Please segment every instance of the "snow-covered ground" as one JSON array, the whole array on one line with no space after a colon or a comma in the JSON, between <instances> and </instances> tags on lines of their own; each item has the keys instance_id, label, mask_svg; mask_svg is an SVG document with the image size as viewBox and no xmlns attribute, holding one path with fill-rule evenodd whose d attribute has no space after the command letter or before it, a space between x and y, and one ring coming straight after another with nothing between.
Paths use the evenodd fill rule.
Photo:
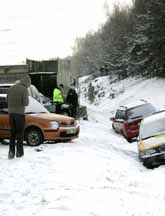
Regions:
<instances>
[{"instance_id":1,"label":"snow-covered ground","mask_svg":"<svg viewBox=\"0 0 165 216\"><path fill-rule=\"evenodd\" d=\"M113 132L109 118L113 115L116 108L121 104L143 99L149 100L157 107L162 109L165 108L165 80L161 79L127 79L119 83L111 83L106 76L93 81L95 88L101 94L100 98L96 96L95 104L90 104L86 97L84 92L89 82L84 77L81 81L81 91L83 91L81 103L87 105L88 111L89 121L80 120L79 123L81 128L80 137L72 142L68 143L51 144L47 143L35 148L24 146L25 156L22 158L16 158L12 160L7 160L8 146L0 144L0 162L1 166L0 179L0 215L5 216L46 216L108 216L112 215L116 216L164 216L165 206L165 165L153 170L149 170L142 166L138 159L136 142L132 143L128 143L124 138ZM111 100L110 95L112 90L116 92L116 97Z\"/></svg>"}]
</instances>

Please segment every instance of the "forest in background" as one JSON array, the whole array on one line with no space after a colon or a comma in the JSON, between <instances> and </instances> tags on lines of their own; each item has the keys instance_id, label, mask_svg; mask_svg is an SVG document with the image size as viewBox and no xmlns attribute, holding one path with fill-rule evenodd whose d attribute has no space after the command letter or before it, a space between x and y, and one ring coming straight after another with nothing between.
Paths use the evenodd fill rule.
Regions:
<instances>
[{"instance_id":1,"label":"forest in background","mask_svg":"<svg viewBox=\"0 0 165 216\"><path fill-rule=\"evenodd\" d=\"M74 52L72 59L75 68L79 73L80 77L86 75L92 75L95 77L102 75L113 75L117 76L119 80L132 76L139 76L154 77L156 76L165 77L165 0L133 0L133 4L130 8L126 7L122 8L117 5L114 6L114 10L111 14L107 12L107 19L104 25L96 32L89 32L84 38L77 38L75 41Z\"/></svg>"}]
</instances>

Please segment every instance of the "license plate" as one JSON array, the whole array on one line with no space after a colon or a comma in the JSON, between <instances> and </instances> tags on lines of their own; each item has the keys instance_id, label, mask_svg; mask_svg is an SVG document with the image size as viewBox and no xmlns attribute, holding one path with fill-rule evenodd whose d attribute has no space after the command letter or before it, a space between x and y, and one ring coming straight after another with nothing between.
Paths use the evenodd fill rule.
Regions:
<instances>
[{"instance_id":1,"label":"license plate","mask_svg":"<svg viewBox=\"0 0 165 216\"><path fill-rule=\"evenodd\" d=\"M68 134L72 134L76 133L76 129L70 129L65 132Z\"/></svg>"}]
</instances>

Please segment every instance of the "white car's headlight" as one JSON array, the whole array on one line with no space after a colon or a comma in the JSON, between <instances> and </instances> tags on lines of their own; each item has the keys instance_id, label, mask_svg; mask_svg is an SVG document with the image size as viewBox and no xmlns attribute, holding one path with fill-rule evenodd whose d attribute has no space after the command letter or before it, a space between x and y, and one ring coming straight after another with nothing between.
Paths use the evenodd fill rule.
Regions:
<instances>
[{"instance_id":1,"label":"white car's headlight","mask_svg":"<svg viewBox=\"0 0 165 216\"><path fill-rule=\"evenodd\" d=\"M154 149L150 149L145 152L148 156L149 155L156 153L156 150Z\"/></svg>"},{"instance_id":2,"label":"white car's headlight","mask_svg":"<svg viewBox=\"0 0 165 216\"><path fill-rule=\"evenodd\" d=\"M141 156L148 156L153 154L157 152L156 151L155 149L151 149L147 150L143 152L140 153Z\"/></svg>"},{"instance_id":3,"label":"white car's headlight","mask_svg":"<svg viewBox=\"0 0 165 216\"><path fill-rule=\"evenodd\" d=\"M59 127L59 126L58 122L54 121L51 121L50 124L50 128L52 129L56 129L56 131Z\"/></svg>"}]
</instances>

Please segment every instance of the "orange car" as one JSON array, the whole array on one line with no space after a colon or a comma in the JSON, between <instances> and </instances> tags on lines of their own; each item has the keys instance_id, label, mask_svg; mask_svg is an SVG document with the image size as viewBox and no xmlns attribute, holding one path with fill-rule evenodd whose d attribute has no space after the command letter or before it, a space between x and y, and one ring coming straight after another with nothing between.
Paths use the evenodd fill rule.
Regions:
<instances>
[{"instance_id":1,"label":"orange car","mask_svg":"<svg viewBox=\"0 0 165 216\"><path fill-rule=\"evenodd\" d=\"M26 123L25 126L25 140L29 146L37 146L41 144L45 141L58 141L62 140L65 141L69 141L73 139L78 137L80 129L78 125L77 126L77 122L74 118L62 115L58 115L53 113L51 113L41 104L29 95L30 104L26 107L25 112ZM6 94L0 94L0 140L5 139L9 139L10 137L10 133L9 118L6 100Z\"/></svg>"}]
</instances>

